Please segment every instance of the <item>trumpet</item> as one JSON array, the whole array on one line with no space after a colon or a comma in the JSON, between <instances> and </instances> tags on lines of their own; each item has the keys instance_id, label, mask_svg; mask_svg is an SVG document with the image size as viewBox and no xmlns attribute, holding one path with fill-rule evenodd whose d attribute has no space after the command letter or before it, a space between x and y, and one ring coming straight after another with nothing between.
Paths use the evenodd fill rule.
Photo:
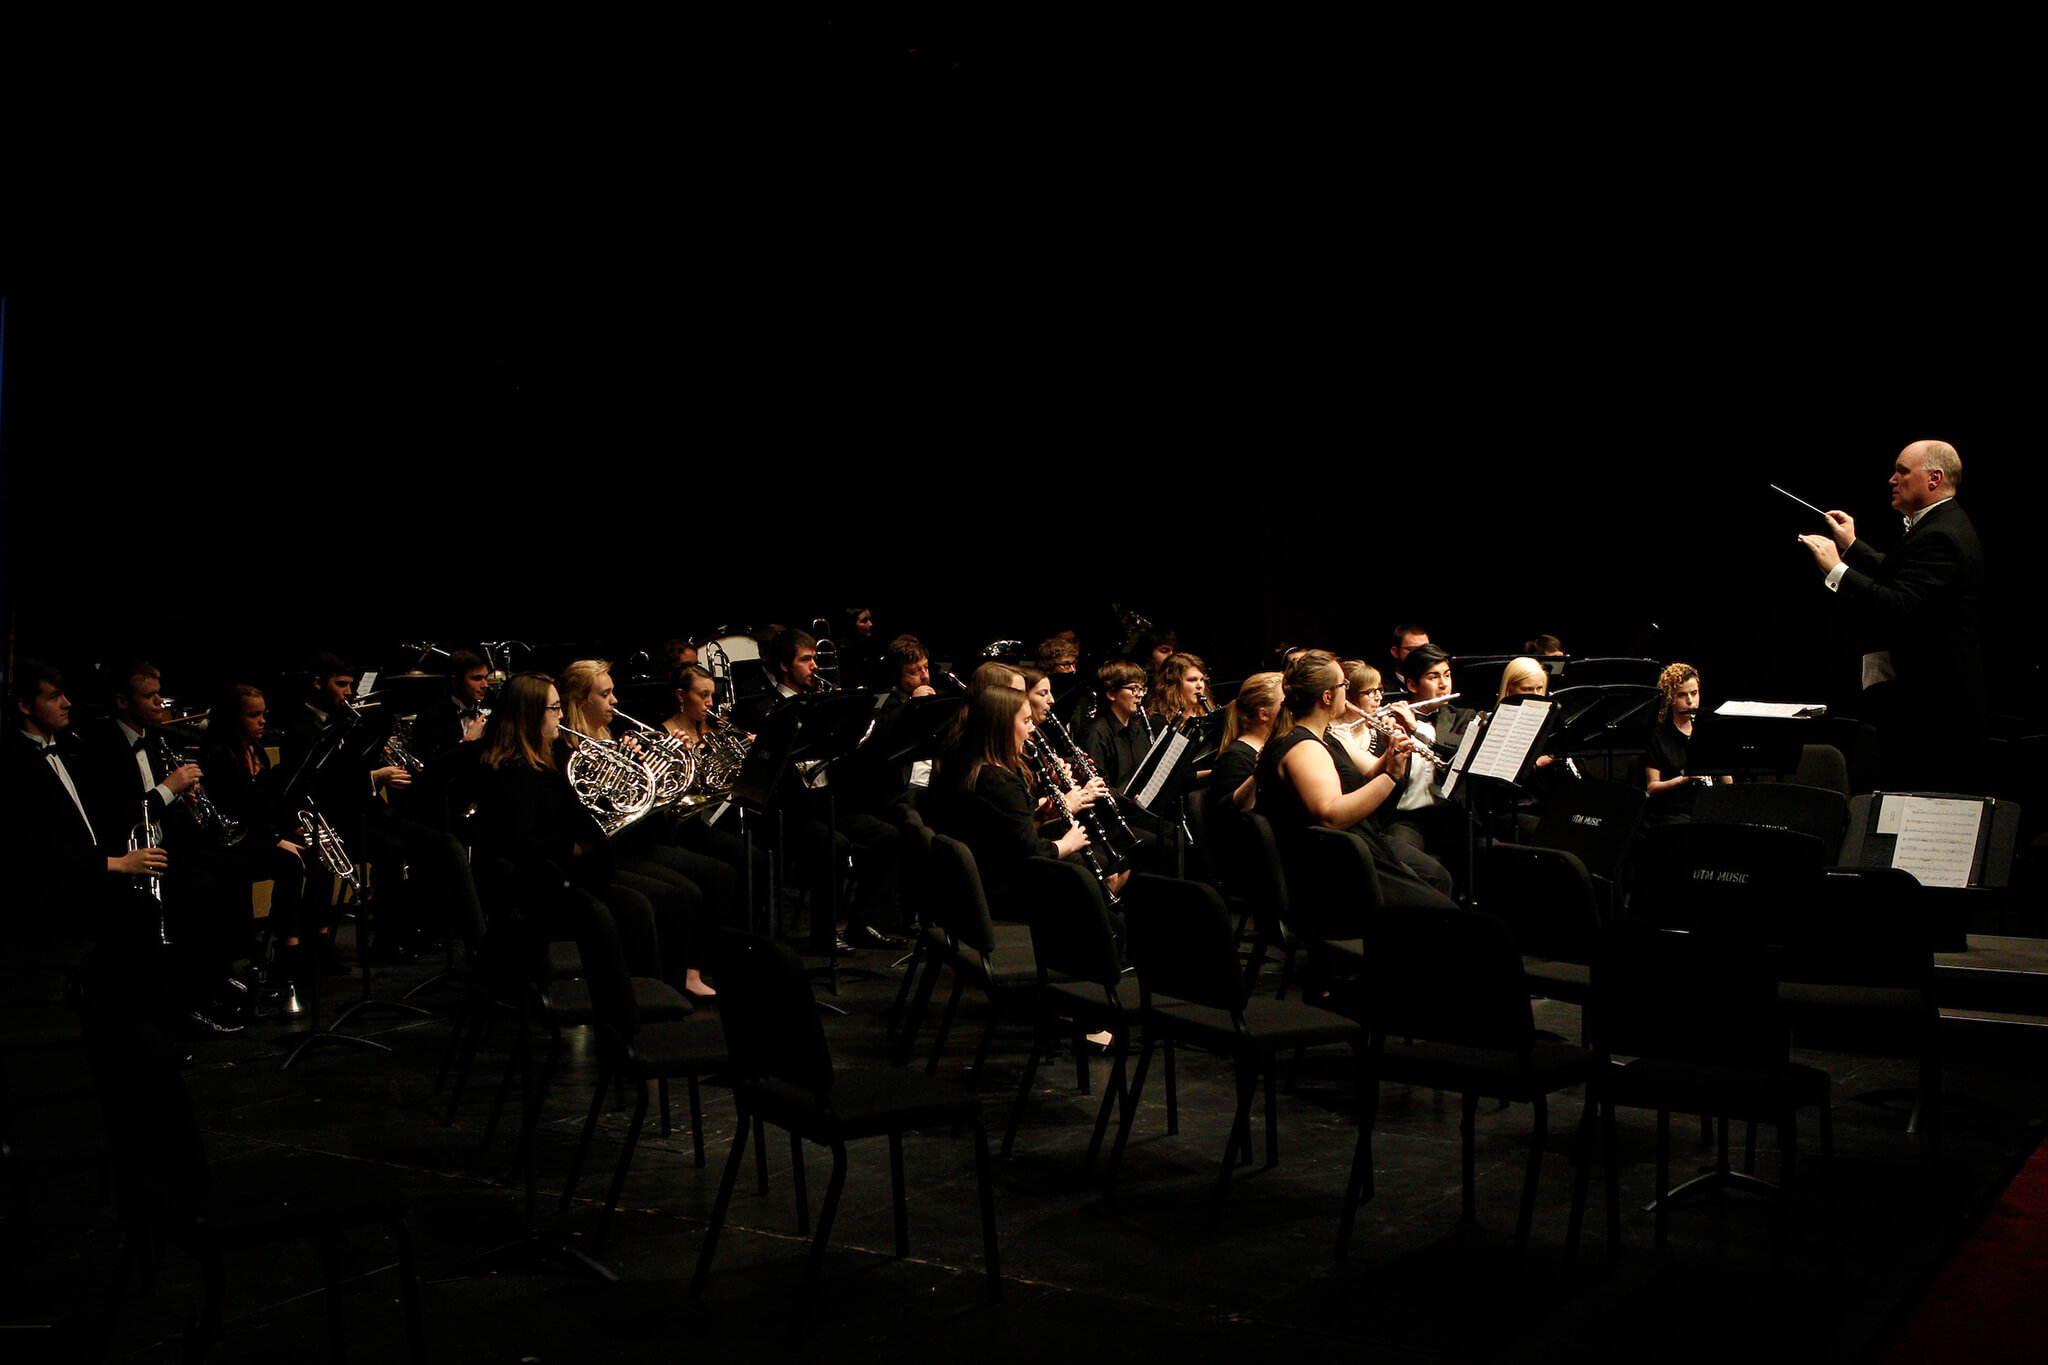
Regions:
<instances>
[{"instance_id":1,"label":"trumpet","mask_svg":"<svg viewBox=\"0 0 2048 1365\"><path fill-rule=\"evenodd\" d=\"M315 807L308 805L297 812L297 822L309 846L329 873L353 891L360 892L360 887L354 864L338 832Z\"/></svg>"},{"instance_id":2,"label":"trumpet","mask_svg":"<svg viewBox=\"0 0 2048 1365\"><path fill-rule=\"evenodd\" d=\"M143 818L131 827L127 842L128 851L133 852L143 848L154 849L160 846L161 826L149 819L148 803L145 798L142 807ZM134 881L136 889L146 891L157 904L160 944L166 947L173 946L168 933L161 877L145 873L137 875Z\"/></svg>"}]
</instances>

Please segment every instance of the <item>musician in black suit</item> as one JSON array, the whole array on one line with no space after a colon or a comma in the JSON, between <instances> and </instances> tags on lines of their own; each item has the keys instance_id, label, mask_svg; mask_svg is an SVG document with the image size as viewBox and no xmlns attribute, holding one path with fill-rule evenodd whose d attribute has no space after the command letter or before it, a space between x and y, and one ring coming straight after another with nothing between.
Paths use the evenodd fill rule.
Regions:
<instances>
[{"instance_id":1,"label":"musician in black suit","mask_svg":"<svg viewBox=\"0 0 2048 1365\"><path fill-rule=\"evenodd\" d=\"M1906 519L1905 537L1887 554L1858 538L1854 521L1845 511L1827 511L1831 534L1799 536L1851 620L1863 649L1864 713L1879 729L1883 784L1890 789L1976 789L1986 701L1979 628L1984 582L1983 550L1967 512L1956 502L1962 463L1954 447L1937 439L1910 443L1896 458L1890 481L1892 508ZM1942 717L1942 743L1924 744L1925 709L1938 695Z\"/></svg>"},{"instance_id":2,"label":"musician in black suit","mask_svg":"<svg viewBox=\"0 0 2048 1365\"><path fill-rule=\"evenodd\" d=\"M252 925L247 900L248 877L222 849L222 830L201 827L193 800L201 794L202 765L182 757L165 722L169 719L160 670L139 658L115 665L102 675L102 693L109 703L110 715L81 728L81 737L105 776L96 784L104 813L95 815L98 824L127 831L145 812L177 864L160 879L173 947L167 958L173 993L193 1011L225 1026L236 1022L248 1009L247 987L231 975L234 962L247 950Z\"/></svg>"},{"instance_id":3,"label":"musician in black suit","mask_svg":"<svg viewBox=\"0 0 2048 1365\"><path fill-rule=\"evenodd\" d=\"M1433 792L1438 770L1419 760L1408 767L1394 810L1383 813L1385 838L1399 856L1425 880L1433 880L1438 868L1447 869L1456 886L1469 885L1466 811ZM1409 647L1400 664L1411 698L1386 708L1406 730L1447 758L1454 753L1465 729L1477 715L1475 710L1442 706L1418 715L1410 707L1452 695L1454 688L1448 653L1441 646L1425 643ZM1435 866L1414 854L1425 855Z\"/></svg>"},{"instance_id":4,"label":"musician in black suit","mask_svg":"<svg viewBox=\"0 0 2048 1365\"><path fill-rule=\"evenodd\" d=\"M111 774L72 733L70 703L61 673L47 664L27 658L19 660L8 692L15 733L0 745L0 791L4 797L5 847L0 866L9 913L6 931L10 945L41 939L91 939L97 944L87 971L87 986L104 1005L183 1025L190 1033L221 1036L242 1032L241 1026L196 1009L166 979L161 910L141 887L170 870L174 855L160 847L126 848L130 833L142 818L140 799L131 810L105 792Z\"/></svg>"},{"instance_id":5,"label":"musician in black suit","mask_svg":"<svg viewBox=\"0 0 2048 1365\"><path fill-rule=\"evenodd\" d=\"M484 702L488 694L489 672L486 660L473 650L458 649L448 659L449 695L428 708L413 730L414 749L418 757L425 760L481 737L485 725Z\"/></svg>"}]
</instances>

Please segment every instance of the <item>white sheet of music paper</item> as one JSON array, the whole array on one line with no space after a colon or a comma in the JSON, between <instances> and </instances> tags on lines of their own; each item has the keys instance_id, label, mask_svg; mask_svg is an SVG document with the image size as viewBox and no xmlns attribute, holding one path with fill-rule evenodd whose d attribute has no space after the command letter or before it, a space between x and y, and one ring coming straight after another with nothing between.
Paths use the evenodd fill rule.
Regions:
<instances>
[{"instance_id":1,"label":"white sheet of music paper","mask_svg":"<svg viewBox=\"0 0 2048 1365\"><path fill-rule=\"evenodd\" d=\"M1888 797L1887 804L1900 804L1898 833L1891 866L1912 873L1924 886L1967 887L1984 807L1981 801L1904 797Z\"/></svg>"},{"instance_id":2,"label":"white sheet of music paper","mask_svg":"<svg viewBox=\"0 0 2048 1365\"><path fill-rule=\"evenodd\" d=\"M1551 702L1530 698L1517 705L1499 707L1468 770L1474 775L1512 782L1519 776L1531 748L1542 730Z\"/></svg>"},{"instance_id":3,"label":"white sheet of music paper","mask_svg":"<svg viewBox=\"0 0 2048 1365\"><path fill-rule=\"evenodd\" d=\"M1440 779L1439 794L1447 799L1451 796L1481 731L1482 727L1476 724L1466 726L1450 767L1443 772ZM1410 761L1425 761L1418 758Z\"/></svg>"},{"instance_id":4,"label":"white sheet of music paper","mask_svg":"<svg viewBox=\"0 0 2048 1365\"><path fill-rule=\"evenodd\" d=\"M1189 743L1188 737L1177 727L1159 742L1165 746L1152 772L1149 780L1141 791L1131 794L1138 804L1150 810L1150 803L1157 797Z\"/></svg>"},{"instance_id":5,"label":"white sheet of music paper","mask_svg":"<svg viewBox=\"0 0 2048 1365\"><path fill-rule=\"evenodd\" d=\"M1822 704L1768 702L1743 700L1732 700L1721 703L1714 714L1723 716L1789 718L1808 717L1825 715L1827 708Z\"/></svg>"},{"instance_id":6,"label":"white sheet of music paper","mask_svg":"<svg viewBox=\"0 0 2048 1365\"><path fill-rule=\"evenodd\" d=\"M1896 835L1899 831L1899 819L1907 798L1894 795L1881 795L1876 798L1879 803L1874 833L1881 835Z\"/></svg>"}]
</instances>

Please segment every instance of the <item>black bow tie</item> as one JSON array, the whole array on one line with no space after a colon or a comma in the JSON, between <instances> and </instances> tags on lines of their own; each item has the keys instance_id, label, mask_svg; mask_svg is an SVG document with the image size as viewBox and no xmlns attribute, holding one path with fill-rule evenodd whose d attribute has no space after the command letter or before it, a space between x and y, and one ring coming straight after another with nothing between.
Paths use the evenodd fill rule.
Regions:
<instances>
[{"instance_id":1,"label":"black bow tie","mask_svg":"<svg viewBox=\"0 0 2048 1365\"><path fill-rule=\"evenodd\" d=\"M150 738L146 737L132 741L131 748L131 752L143 752L150 746Z\"/></svg>"}]
</instances>

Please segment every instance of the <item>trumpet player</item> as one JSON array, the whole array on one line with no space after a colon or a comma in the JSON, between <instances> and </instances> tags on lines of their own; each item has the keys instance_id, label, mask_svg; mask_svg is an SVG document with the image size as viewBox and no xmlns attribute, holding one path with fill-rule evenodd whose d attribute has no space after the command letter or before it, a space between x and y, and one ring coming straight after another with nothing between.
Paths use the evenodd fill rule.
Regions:
<instances>
[{"instance_id":1,"label":"trumpet player","mask_svg":"<svg viewBox=\"0 0 2048 1365\"><path fill-rule=\"evenodd\" d=\"M248 878L232 866L215 833L200 829L195 803L201 796L202 765L179 757L164 726L169 717L160 669L140 659L118 664L104 673L102 686L111 714L87 736L98 749L119 816L140 810L142 821L158 828L160 844L175 856L175 869L164 872L160 885L170 946L166 962L172 991L195 1029L213 1033L238 1031L249 1011L248 987L232 975L232 965L246 948L250 922L245 901L236 904L231 892L248 887Z\"/></svg>"},{"instance_id":2,"label":"trumpet player","mask_svg":"<svg viewBox=\"0 0 2048 1365\"><path fill-rule=\"evenodd\" d=\"M0 878L4 878L12 941L88 939L97 944L88 967L89 987L111 1006L165 1021L201 1037L239 1034L240 1026L194 1009L167 977L162 912L137 886L165 876L175 860L171 852L143 840L128 848L130 831L141 824L142 803L123 800L128 785L123 770L103 768L73 730L70 701L61 672L44 662L18 659L8 694L16 735L0 747L0 791L4 791L5 851L0 856Z\"/></svg>"}]
</instances>

